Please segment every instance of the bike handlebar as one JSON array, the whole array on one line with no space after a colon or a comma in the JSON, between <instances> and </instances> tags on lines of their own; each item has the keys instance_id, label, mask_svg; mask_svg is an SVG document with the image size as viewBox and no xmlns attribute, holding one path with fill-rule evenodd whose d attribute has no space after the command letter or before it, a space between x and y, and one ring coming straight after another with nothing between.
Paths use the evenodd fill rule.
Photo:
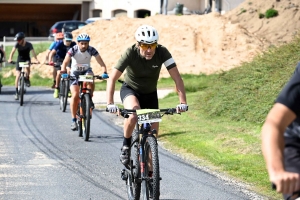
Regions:
<instances>
[{"instance_id":1,"label":"bike handlebar","mask_svg":"<svg viewBox=\"0 0 300 200\"><path fill-rule=\"evenodd\" d=\"M10 61L12 62L8 62L6 63L12 64L16 64L18 62L14 61ZM31 64L38 64L40 63L34 62L28 62ZM26 61L25 60L25 62L26 62Z\"/></svg>"},{"instance_id":2,"label":"bike handlebar","mask_svg":"<svg viewBox=\"0 0 300 200\"><path fill-rule=\"evenodd\" d=\"M123 109L119 108L118 111L118 115L120 115L125 118L127 118L130 116L128 115L136 112L136 109ZM175 112L175 114L179 114L181 113L177 113L177 109L175 108L169 108L165 109L159 109L159 112L163 112L163 113L162 117L165 114L169 115L173 115ZM106 109L106 112L108 112L108 109Z\"/></svg>"},{"instance_id":3,"label":"bike handlebar","mask_svg":"<svg viewBox=\"0 0 300 200\"><path fill-rule=\"evenodd\" d=\"M93 79L94 78L102 80L106 79L107 78L102 78L102 76L100 75L93 75ZM79 76L67 76L71 79L69 80L75 80L79 78Z\"/></svg>"}]
</instances>

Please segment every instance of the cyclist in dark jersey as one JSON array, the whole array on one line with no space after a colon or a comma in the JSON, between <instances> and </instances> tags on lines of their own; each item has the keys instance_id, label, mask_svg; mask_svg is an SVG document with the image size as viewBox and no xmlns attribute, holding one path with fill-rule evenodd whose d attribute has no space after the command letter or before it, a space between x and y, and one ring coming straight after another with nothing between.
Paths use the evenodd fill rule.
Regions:
<instances>
[{"instance_id":1,"label":"cyclist in dark jersey","mask_svg":"<svg viewBox=\"0 0 300 200\"><path fill-rule=\"evenodd\" d=\"M128 109L144 109L142 108L158 109L157 84L162 65L164 64L175 83L179 97L180 104L177 106L178 112L183 112L188 110L184 85L175 62L167 48L161 45L157 44L159 36L156 29L151 26L143 25L136 30L135 36L137 43L128 48L122 55L114 69L112 71L110 78L107 83L107 108L111 113L115 113L118 108L114 103L113 95L115 88L115 83L120 76L121 76L125 69L127 73L124 76L125 80L121 89L120 94L124 107ZM130 145L132 133L136 123L137 119L136 115L129 115L131 116L124 121L124 132L123 145L121 149L120 161L124 164L128 164L129 147ZM159 123L153 123L152 127L158 131Z\"/></svg>"},{"instance_id":2,"label":"cyclist in dark jersey","mask_svg":"<svg viewBox=\"0 0 300 200\"><path fill-rule=\"evenodd\" d=\"M292 192L300 190L300 62L299 62L291 78L280 93L275 102L275 103L267 116L264 124L262 128L262 150L265 159L270 181L276 185L277 192L283 193L285 200Z\"/></svg>"},{"instance_id":3,"label":"cyclist in dark jersey","mask_svg":"<svg viewBox=\"0 0 300 200\"><path fill-rule=\"evenodd\" d=\"M21 68L20 66L19 68L19 62L27 62L31 63L30 53L30 51L38 64L39 62L33 47L31 43L25 40L25 34L22 32L18 32L20 33L17 33L14 39L15 40L17 40L17 42L13 48L10 54L8 61L10 63L12 60L12 58L16 50L18 50L18 55L16 69L16 77L15 82L16 92L15 99L17 100L19 99L18 92L18 80L20 76ZM27 72L26 73L26 83L27 87L30 87L30 79L29 81L30 75L30 67L26 68Z\"/></svg>"},{"instance_id":4,"label":"cyclist in dark jersey","mask_svg":"<svg viewBox=\"0 0 300 200\"><path fill-rule=\"evenodd\" d=\"M52 62L52 57L55 55L56 64L55 67L57 71L55 88L54 91L54 98L58 98L59 91L60 77L61 66L67 53L70 48L76 45L76 44L73 40L72 42L73 37L71 33L67 32L65 34L64 32L64 37L63 42L56 43L56 45L52 50L49 56L49 63L50 65L54 65L53 60ZM70 65L69 66L70 68Z\"/></svg>"},{"instance_id":5,"label":"cyclist in dark jersey","mask_svg":"<svg viewBox=\"0 0 300 200\"><path fill-rule=\"evenodd\" d=\"M0 48L0 67L2 67L2 61L3 63L6 59L5 51L3 50L3 46L1 43Z\"/></svg>"}]
</instances>

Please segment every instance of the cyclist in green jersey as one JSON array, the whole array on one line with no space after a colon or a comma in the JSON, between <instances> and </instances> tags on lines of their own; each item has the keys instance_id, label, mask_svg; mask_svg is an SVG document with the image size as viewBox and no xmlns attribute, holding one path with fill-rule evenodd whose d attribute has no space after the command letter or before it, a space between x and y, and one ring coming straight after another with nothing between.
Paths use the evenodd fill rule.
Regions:
<instances>
[{"instance_id":1,"label":"cyclist in green jersey","mask_svg":"<svg viewBox=\"0 0 300 200\"><path fill-rule=\"evenodd\" d=\"M158 109L157 84L162 64L164 64L175 83L179 98L180 104L177 105L178 112L184 112L188 110L185 90L183 81L177 67L175 62L167 48L161 45L157 44L159 37L157 30L153 27L148 25L142 25L136 30L135 37L137 43L128 48L122 55L117 64L112 71L107 83L107 110L112 113L117 112L118 108L114 103L113 95L115 88L115 83L125 70L126 68L126 73L124 76L124 81L120 93L124 108L129 109L144 109L142 108ZM124 121L124 134L123 145L121 149L120 161L125 165L129 163L129 149L131 138L137 119L137 115L129 115L131 116ZM152 127L158 131L159 123L153 123Z\"/></svg>"}]
</instances>

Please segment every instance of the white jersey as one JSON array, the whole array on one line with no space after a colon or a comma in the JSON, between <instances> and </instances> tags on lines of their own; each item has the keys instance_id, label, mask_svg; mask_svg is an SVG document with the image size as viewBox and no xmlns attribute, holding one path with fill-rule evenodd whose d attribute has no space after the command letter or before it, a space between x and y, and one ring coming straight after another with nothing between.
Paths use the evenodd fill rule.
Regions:
<instances>
[{"instance_id":1,"label":"white jersey","mask_svg":"<svg viewBox=\"0 0 300 200\"><path fill-rule=\"evenodd\" d=\"M71 72L82 72L91 69L90 63L91 59L92 56L96 56L95 57L99 55L98 51L93 47L89 46L87 50L85 52L81 52L78 46L79 45L76 45L74 46L68 50L67 54L71 57L72 61L71 68Z\"/></svg>"}]
</instances>

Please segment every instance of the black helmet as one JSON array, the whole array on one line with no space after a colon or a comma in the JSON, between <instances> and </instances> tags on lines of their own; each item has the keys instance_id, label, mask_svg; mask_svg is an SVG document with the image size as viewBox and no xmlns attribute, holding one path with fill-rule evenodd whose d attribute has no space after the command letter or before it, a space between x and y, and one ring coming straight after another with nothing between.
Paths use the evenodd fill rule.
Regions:
<instances>
[{"instance_id":1,"label":"black helmet","mask_svg":"<svg viewBox=\"0 0 300 200\"><path fill-rule=\"evenodd\" d=\"M25 34L22 32L18 32L20 33L17 33L14 39L15 40L20 40L24 38L25 38Z\"/></svg>"},{"instance_id":2,"label":"black helmet","mask_svg":"<svg viewBox=\"0 0 300 200\"><path fill-rule=\"evenodd\" d=\"M68 32L65 32L64 35L64 39L67 40L72 40L73 38L73 37L72 33Z\"/></svg>"}]
</instances>

